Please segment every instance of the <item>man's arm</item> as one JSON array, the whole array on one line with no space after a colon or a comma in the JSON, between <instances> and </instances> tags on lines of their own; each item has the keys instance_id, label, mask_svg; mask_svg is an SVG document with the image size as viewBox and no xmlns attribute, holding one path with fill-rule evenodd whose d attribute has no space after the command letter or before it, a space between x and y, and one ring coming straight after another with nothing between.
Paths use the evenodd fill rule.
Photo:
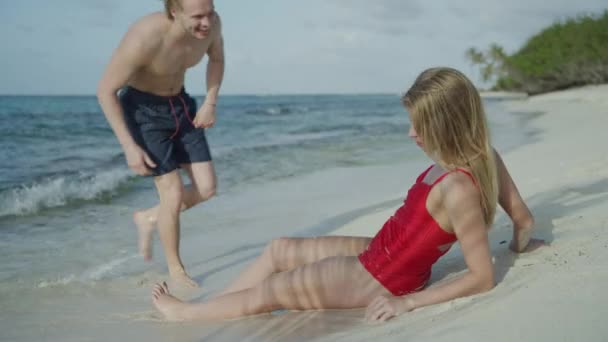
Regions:
<instances>
[{"instance_id":1,"label":"man's arm","mask_svg":"<svg viewBox=\"0 0 608 342\"><path fill-rule=\"evenodd\" d=\"M98 85L97 94L98 100L101 107L126 156L129 166L137 173L141 175L149 173L146 164L154 168L155 165L140 147L136 143L130 133L125 122L122 109L117 94L118 90L123 87L136 72L145 64L150 48L150 43L146 42L140 30L135 27L129 30L118 47L114 52L108 65Z\"/></svg>"},{"instance_id":2,"label":"man's arm","mask_svg":"<svg viewBox=\"0 0 608 342\"><path fill-rule=\"evenodd\" d=\"M220 87L223 80L225 60L224 55L223 37L221 30L221 21L218 15L217 20L217 35L211 44L207 53L209 58L207 67L206 76L207 93L205 100L205 105L216 105Z\"/></svg>"},{"instance_id":3,"label":"man's arm","mask_svg":"<svg viewBox=\"0 0 608 342\"><path fill-rule=\"evenodd\" d=\"M534 217L521 196L502 159L498 152L494 150L499 184L499 195L498 202L513 222L513 240L509 248L516 252L523 252L529 244L534 224Z\"/></svg>"},{"instance_id":4,"label":"man's arm","mask_svg":"<svg viewBox=\"0 0 608 342\"><path fill-rule=\"evenodd\" d=\"M123 116L123 112L117 96L118 90L122 88L144 63L143 44L137 33L132 28L125 36L118 47L114 52L98 85L97 94L98 100L103 111L108 121L120 143L124 150L135 143L128 130Z\"/></svg>"},{"instance_id":5,"label":"man's arm","mask_svg":"<svg viewBox=\"0 0 608 342\"><path fill-rule=\"evenodd\" d=\"M219 16L217 16L217 23L214 40L211 43L207 52L209 58L207 67L206 76L207 93L203 104L199 109L193 121L194 126L198 128L209 128L213 126L215 122L215 109L218 98L219 90L223 79L224 71L224 55L223 38L221 32L221 22Z\"/></svg>"}]
</instances>

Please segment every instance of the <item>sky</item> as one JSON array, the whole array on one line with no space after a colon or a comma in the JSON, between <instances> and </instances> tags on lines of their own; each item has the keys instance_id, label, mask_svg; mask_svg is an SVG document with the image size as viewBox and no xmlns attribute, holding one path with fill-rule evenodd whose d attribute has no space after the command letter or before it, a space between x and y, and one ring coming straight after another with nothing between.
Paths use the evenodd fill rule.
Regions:
<instances>
[{"instance_id":1,"label":"sky","mask_svg":"<svg viewBox=\"0 0 608 342\"><path fill-rule=\"evenodd\" d=\"M463 55L468 47L485 48L495 41L510 53L517 51L529 37L557 20L585 13L599 13L608 8L607 0L434 0L263 0L215 0L215 7L222 17L226 57L226 71L221 94L400 93L406 89L420 72L429 67L450 66L461 70L481 87L478 72ZM132 22L145 14L163 9L161 0L25 0L13 1L1 0L0 5L0 94L94 94L101 75L114 49ZM187 72L186 87L191 94L205 93L205 60Z\"/></svg>"}]
</instances>

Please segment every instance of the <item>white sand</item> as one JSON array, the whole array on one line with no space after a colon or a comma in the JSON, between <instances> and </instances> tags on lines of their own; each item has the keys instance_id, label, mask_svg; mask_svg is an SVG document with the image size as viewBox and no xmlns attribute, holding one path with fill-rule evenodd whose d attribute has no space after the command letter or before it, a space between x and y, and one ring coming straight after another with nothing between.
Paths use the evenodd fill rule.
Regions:
<instances>
[{"instance_id":1,"label":"white sand","mask_svg":"<svg viewBox=\"0 0 608 342\"><path fill-rule=\"evenodd\" d=\"M509 103L509 109L518 112L544 112L529 122L538 130L533 142L503 156L505 161L521 191L534 212L537 222L537 236L550 242L550 246L517 257L507 251L506 244L499 244L510 237L510 225L504 214L499 215L491 237L498 281L497 287L489 293L420 309L395 319L387 324L371 328L362 326L340 335L338 340L486 341L608 341L608 293L608 156L606 132L608 128L608 85L558 92ZM367 227L377 227L395 208L360 218L333 233L340 235L368 235L373 232ZM440 278L464 269L459 250L454 250L438 263L434 278ZM327 337L335 341L338 336Z\"/></svg>"}]
</instances>

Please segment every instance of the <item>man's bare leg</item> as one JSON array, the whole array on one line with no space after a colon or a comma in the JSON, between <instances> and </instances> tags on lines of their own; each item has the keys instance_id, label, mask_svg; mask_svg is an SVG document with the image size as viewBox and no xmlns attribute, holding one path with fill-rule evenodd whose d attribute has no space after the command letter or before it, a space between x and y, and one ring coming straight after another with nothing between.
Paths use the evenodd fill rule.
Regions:
<instances>
[{"instance_id":1,"label":"man's bare leg","mask_svg":"<svg viewBox=\"0 0 608 342\"><path fill-rule=\"evenodd\" d=\"M182 164L181 167L186 170L191 180L191 185L185 187L182 196L182 202L180 210L184 211L210 198L215 194L217 181L212 162L201 162L192 164ZM139 241L139 252L147 262L152 258L152 238L153 232L157 224L160 205L147 209L135 211L133 218L138 229Z\"/></svg>"},{"instance_id":2,"label":"man's bare leg","mask_svg":"<svg viewBox=\"0 0 608 342\"><path fill-rule=\"evenodd\" d=\"M284 238L272 240L265 248L261 255L255 260L225 289L216 296L220 296L231 293L254 287L276 272L288 271L304 265L316 262L332 256L356 256L366 249L371 239L366 237L326 236L325 237L307 238Z\"/></svg>"},{"instance_id":3,"label":"man's bare leg","mask_svg":"<svg viewBox=\"0 0 608 342\"><path fill-rule=\"evenodd\" d=\"M142 211L135 211L133 215L133 219L136 225L138 232L138 249L139 253L145 261L150 261L152 257L152 238L154 230L156 226L156 221L150 220L148 216Z\"/></svg>"},{"instance_id":4,"label":"man's bare leg","mask_svg":"<svg viewBox=\"0 0 608 342\"><path fill-rule=\"evenodd\" d=\"M167 320L177 321L186 320L213 320L228 319L269 312L278 309L308 310L313 309L347 309L365 307L376 297L380 295L389 295L388 291L365 270L355 256L347 257L330 257L311 264L307 264L290 271L275 273L259 284L254 287L220 296L201 303L189 303L183 302L171 295L166 284L157 284L153 290L152 299L154 304Z\"/></svg>"},{"instance_id":5,"label":"man's bare leg","mask_svg":"<svg viewBox=\"0 0 608 342\"><path fill-rule=\"evenodd\" d=\"M167 174L159 176L154 179L159 194L160 202L158 213L158 227L159 235L165 254L167 264L171 278L177 282L194 287L198 286L186 273L179 254L179 244L180 234L179 217L181 205L181 200L183 196L183 185L178 170L175 170Z\"/></svg>"}]
</instances>

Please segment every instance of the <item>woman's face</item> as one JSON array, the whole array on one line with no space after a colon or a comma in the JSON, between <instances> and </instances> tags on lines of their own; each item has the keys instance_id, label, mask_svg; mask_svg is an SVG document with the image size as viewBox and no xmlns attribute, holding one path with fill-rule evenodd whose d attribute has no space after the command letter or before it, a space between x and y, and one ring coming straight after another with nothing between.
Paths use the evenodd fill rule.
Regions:
<instances>
[{"instance_id":1,"label":"woman's face","mask_svg":"<svg viewBox=\"0 0 608 342\"><path fill-rule=\"evenodd\" d=\"M415 129L413 124L412 123L412 118L409 110L408 109L408 114L410 122L410 128L408 134L408 135L420 148L424 149L423 145L422 140L418 135L418 134Z\"/></svg>"}]
</instances>

